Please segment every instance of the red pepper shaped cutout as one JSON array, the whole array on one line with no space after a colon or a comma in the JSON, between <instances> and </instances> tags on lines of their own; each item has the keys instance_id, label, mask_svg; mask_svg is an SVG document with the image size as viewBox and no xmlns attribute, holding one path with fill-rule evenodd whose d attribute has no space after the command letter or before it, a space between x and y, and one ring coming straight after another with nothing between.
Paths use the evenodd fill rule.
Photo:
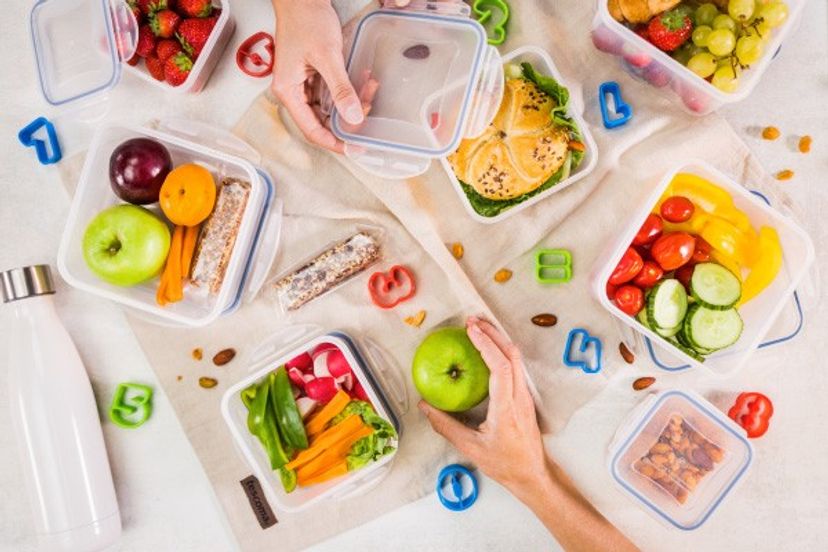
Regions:
<instances>
[{"instance_id":1,"label":"red pepper shaped cutout","mask_svg":"<svg viewBox=\"0 0 828 552\"><path fill-rule=\"evenodd\" d=\"M378 307L385 309L389 309L411 298L416 292L416 284L413 276L407 267L399 265L394 265L386 272L376 272L371 275L368 284L369 292L373 303Z\"/></svg>"},{"instance_id":2,"label":"red pepper shaped cutout","mask_svg":"<svg viewBox=\"0 0 828 552\"><path fill-rule=\"evenodd\" d=\"M749 438L756 438L760 437L766 433L769 427L769 423L773 413L773 405L770 399L766 396L757 392L744 392L738 396L735 403L728 412L728 416L745 429Z\"/></svg>"}]
</instances>

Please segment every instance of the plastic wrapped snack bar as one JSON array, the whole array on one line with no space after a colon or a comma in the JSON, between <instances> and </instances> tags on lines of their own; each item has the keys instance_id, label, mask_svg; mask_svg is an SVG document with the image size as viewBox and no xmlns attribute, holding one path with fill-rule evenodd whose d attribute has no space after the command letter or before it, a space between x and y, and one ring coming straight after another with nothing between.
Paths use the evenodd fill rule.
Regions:
<instances>
[{"instance_id":1,"label":"plastic wrapped snack bar","mask_svg":"<svg viewBox=\"0 0 828 552\"><path fill-rule=\"evenodd\" d=\"M277 299L284 311L296 310L310 301L333 289L364 270L380 259L381 249L379 240L368 232L360 231L330 246L296 269L291 271L276 281L275 288Z\"/></svg>"},{"instance_id":2,"label":"plastic wrapped snack bar","mask_svg":"<svg viewBox=\"0 0 828 552\"><path fill-rule=\"evenodd\" d=\"M235 242L251 190L250 183L226 177L220 184L214 210L206 222L201 232L195 254L191 276L193 286L206 288L212 294L218 294L233 252Z\"/></svg>"}]
</instances>

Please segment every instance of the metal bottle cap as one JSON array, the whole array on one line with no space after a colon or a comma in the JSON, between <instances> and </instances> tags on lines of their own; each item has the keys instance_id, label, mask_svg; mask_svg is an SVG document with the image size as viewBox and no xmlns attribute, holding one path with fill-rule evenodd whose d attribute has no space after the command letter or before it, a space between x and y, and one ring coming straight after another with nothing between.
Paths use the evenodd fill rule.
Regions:
<instances>
[{"instance_id":1,"label":"metal bottle cap","mask_svg":"<svg viewBox=\"0 0 828 552\"><path fill-rule=\"evenodd\" d=\"M0 272L0 284L2 288L2 297L4 303L36 296L55 293L50 267L46 265L33 265Z\"/></svg>"}]
</instances>

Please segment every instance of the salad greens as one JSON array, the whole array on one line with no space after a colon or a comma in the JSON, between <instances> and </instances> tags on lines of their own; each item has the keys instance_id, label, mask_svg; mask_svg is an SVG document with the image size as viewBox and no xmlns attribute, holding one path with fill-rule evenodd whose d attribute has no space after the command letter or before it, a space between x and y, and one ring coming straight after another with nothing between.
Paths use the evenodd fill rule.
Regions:
<instances>
[{"instance_id":1,"label":"salad greens","mask_svg":"<svg viewBox=\"0 0 828 552\"><path fill-rule=\"evenodd\" d=\"M368 402L353 400L331 421L331 425L335 425L351 415L357 414L362 418L363 422L374 429L373 433L355 442L352 447L347 457L348 471L353 471L361 468L369 463L389 454L395 450L394 444L398 437L397 433L393 426L377 414Z\"/></svg>"},{"instance_id":2,"label":"salad greens","mask_svg":"<svg viewBox=\"0 0 828 552\"><path fill-rule=\"evenodd\" d=\"M472 186L460 181L461 186L475 212L485 217L495 217L503 211L527 200L543 192L569 177L572 171L576 169L584 158L584 152L570 150L564 163L561 168L539 187L530 192L508 200L493 200L480 195ZM569 90L561 85L552 77L539 74L530 63L524 62L520 66L512 65L507 66L504 72L507 78L523 78L532 82L555 101L556 105L550 115L555 125L569 129L571 139L578 141L582 140L580 130L572 118L568 116L569 96Z\"/></svg>"}]
</instances>

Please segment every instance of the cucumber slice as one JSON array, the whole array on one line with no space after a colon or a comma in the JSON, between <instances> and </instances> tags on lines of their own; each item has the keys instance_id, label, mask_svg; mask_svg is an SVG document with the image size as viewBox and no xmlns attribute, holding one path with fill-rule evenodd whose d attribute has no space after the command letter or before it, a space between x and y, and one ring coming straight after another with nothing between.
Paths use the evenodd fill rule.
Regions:
<instances>
[{"instance_id":1,"label":"cucumber slice","mask_svg":"<svg viewBox=\"0 0 828 552\"><path fill-rule=\"evenodd\" d=\"M647 308L642 308L636 316L636 319L644 326L649 329L652 329L652 325L651 325L647 315Z\"/></svg>"},{"instance_id":2,"label":"cucumber slice","mask_svg":"<svg viewBox=\"0 0 828 552\"><path fill-rule=\"evenodd\" d=\"M672 329L681 326L687 312L687 294L682 284L677 279L666 279L656 285L652 290L647 303L648 316L657 328Z\"/></svg>"},{"instance_id":3,"label":"cucumber slice","mask_svg":"<svg viewBox=\"0 0 828 552\"><path fill-rule=\"evenodd\" d=\"M717 350L713 349L709 349L701 347L691 341L687 336L685 332L685 326L683 326L679 333L676 336L679 342L685 347L691 349L695 351L701 355L707 355L711 354Z\"/></svg>"},{"instance_id":4,"label":"cucumber slice","mask_svg":"<svg viewBox=\"0 0 828 552\"><path fill-rule=\"evenodd\" d=\"M702 305L713 310L727 310L733 307L739 300L741 296L741 284L738 278L729 270L723 266L716 263L702 263L695 266L690 283L691 294Z\"/></svg>"},{"instance_id":5,"label":"cucumber slice","mask_svg":"<svg viewBox=\"0 0 828 552\"><path fill-rule=\"evenodd\" d=\"M685 320L683 332L692 347L707 350L718 350L734 344L739 338L743 329L743 322L736 309L722 310L711 309L700 305L694 305L690 309Z\"/></svg>"},{"instance_id":6,"label":"cucumber slice","mask_svg":"<svg viewBox=\"0 0 828 552\"><path fill-rule=\"evenodd\" d=\"M660 335L667 338L675 336L682 328L681 324L679 326L672 328L666 328L668 329L657 327L653 330Z\"/></svg>"},{"instance_id":7,"label":"cucumber slice","mask_svg":"<svg viewBox=\"0 0 828 552\"><path fill-rule=\"evenodd\" d=\"M703 363L705 360L705 358L695 350L682 344L676 340L675 342L671 342L674 346L692 358L698 361Z\"/></svg>"}]
</instances>

